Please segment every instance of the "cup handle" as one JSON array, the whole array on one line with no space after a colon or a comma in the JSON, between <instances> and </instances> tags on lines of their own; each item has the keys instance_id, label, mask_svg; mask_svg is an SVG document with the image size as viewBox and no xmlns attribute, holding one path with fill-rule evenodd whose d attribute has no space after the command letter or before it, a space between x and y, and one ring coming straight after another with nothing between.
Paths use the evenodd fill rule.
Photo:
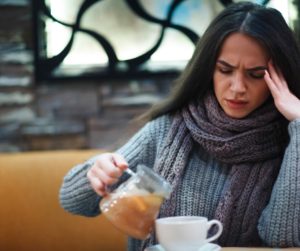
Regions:
<instances>
[{"instance_id":1,"label":"cup handle","mask_svg":"<svg viewBox=\"0 0 300 251\"><path fill-rule=\"evenodd\" d=\"M220 222L216 220L212 220L208 222L207 223L207 229L209 230L213 224L219 225L218 226L218 231L215 235L210 238L206 240L206 242L210 242L216 239L221 235L223 228L221 222Z\"/></svg>"}]
</instances>

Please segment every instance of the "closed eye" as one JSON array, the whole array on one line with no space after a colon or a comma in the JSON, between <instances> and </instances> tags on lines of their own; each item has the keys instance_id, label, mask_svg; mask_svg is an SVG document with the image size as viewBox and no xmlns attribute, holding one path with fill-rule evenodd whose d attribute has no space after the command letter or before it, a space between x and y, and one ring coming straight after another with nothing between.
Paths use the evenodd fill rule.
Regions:
<instances>
[{"instance_id":1,"label":"closed eye","mask_svg":"<svg viewBox=\"0 0 300 251\"><path fill-rule=\"evenodd\" d=\"M231 70L225 71L221 69L219 69L220 72L224 74L229 74L233 72Z\"/></svg>"},{"instance_id":2,"label":"closed eye","mask_svg":"<svg viewBox=\"0 0 300 251\"><path fill-rule=\"evenodd\" d=\"M263 79L264 77L264 75L257 76L250 73L250 76L255 79Z\"/></svg>"}]
</instances>

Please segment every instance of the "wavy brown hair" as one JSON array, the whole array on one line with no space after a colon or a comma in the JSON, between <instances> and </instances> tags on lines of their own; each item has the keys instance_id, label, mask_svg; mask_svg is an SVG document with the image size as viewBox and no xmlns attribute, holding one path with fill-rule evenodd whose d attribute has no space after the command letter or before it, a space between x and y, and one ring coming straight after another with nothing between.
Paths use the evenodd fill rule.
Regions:
<instances>
[{"instance_id":1,"label":"wavy brown hair","mask_svg":"<svg viewBox=\"0 0 300 251\"><path fill-rule=\"evenodd\" d=\"M203 35L197 43L193 55L184 70L176 80L173 88L169 95L162 101L151 107L141 118L152 120L164 114L172 114L189 102L194 99L201 99L208 88L212 88L213 84L213 74L217 58L222 45L225 39L232 33L239 32L250 36L256 39L265 45L275 66L280 68L292 93L300 99L300 53L298 44L292 32L285 21L281 13L275 9L248 2L241 2L231 5L220 13L211 23Z\"/></svg>"}]
</instances>

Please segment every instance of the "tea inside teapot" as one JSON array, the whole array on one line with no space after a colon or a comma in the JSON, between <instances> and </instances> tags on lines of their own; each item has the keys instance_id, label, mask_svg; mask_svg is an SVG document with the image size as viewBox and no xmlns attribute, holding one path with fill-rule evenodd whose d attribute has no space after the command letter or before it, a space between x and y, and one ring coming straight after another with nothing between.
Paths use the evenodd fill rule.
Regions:
<instances>
[{"instance_id":1,"label":"tea inside teapot","mask_svg":"<svg viewBox=\"0 0 300 251\"><path fill-rule=\"evenodd\" d=\"M159 210L164 198L169 196L172 190L171 185L165 181L157 174L153 172L150 168L143 166L138 166L138 172L130 178L124 183L119 186L116 190L109 194L101 200L100 205L101 211L114 226L125 234L138 239L145 239L149 237L154 226Z\"/></svg>"}]
</instances>

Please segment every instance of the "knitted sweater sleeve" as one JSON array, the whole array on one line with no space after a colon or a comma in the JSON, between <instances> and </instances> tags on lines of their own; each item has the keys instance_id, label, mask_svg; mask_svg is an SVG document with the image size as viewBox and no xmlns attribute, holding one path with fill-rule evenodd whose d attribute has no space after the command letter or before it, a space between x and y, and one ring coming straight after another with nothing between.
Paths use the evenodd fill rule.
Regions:
<instances>
[{"instance_id":1,"label":"knitted sweater sleeve","mask_svg":"<svg viewBox=\"0 0 300 251\"><path fill-rule=\"evenodd\" d=\"M271 247L300 247L300 118L299 118L289 123L288 129L290 138L290 143L286 150L278 177L273 188L269 204L268 205L263 212L259 220L258 228L259 234L265 244Z\"/></svg>"},{"instance_id":2,"label":"knitted sweater sleeve","mask_svg":"<svg viewBox=\"0 0 300 251\"><path fill-rule=\"evenodd\" d=\"M64 178L60 191L59 197L61 206L70 213L81 215L88 217L94 217L100 214L99 203L102 198L93 190L87 177L86 178L87 173L100 155L94 157L86 162L76 166L72 169L69 172ZM129 167L135 171L137 164L144 164L152 168L154 164L159 148L166 132L166 128L169 127L169 120L168 116L163 116L148 123L132 138L122 147L116 153L123 155L129 164ZM113 189L130 177L128 174L124 173L116 184L111 188Z\"/></svg>"}]
</instances>

